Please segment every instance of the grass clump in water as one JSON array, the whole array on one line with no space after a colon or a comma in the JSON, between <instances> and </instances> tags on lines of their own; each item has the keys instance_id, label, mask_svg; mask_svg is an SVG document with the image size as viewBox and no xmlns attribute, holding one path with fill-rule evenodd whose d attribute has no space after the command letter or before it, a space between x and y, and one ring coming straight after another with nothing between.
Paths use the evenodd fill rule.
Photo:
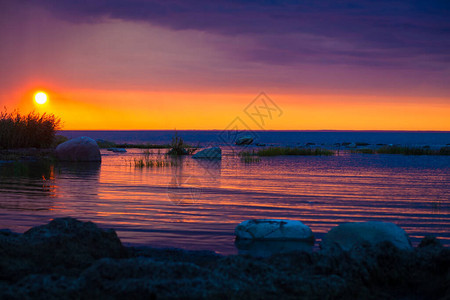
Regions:
<instances>
[{"instance_id":1,"label":"grass clump in water","mask_svg":"<svg viewBox=\"0 0 450 300\"><path fill-rule=\"evenodd\" d=\"M177 166L178 162L169 159L165 159L160 156L155 157L151 157L151 154L149 150L144 150L143 154L142 156L138 158L134 158L130 163L131 167L133 164L135 168L147 168L160 167L164 167Z\"/></svg>"},{"instance_id":2,"label":"grass clump in water","mask_svg":"<svg viewBox=\"0 0 450 300\"><path fill-rule=\"evenodd\" d=\"M193 147L184 143L183 139L177 135L177 134L176 130L174 136L172 139L172 141L170 145L170 150L168 151L168 155L178 156L179 155L190 155L194 153L197 149L196 147Z\"/></svg>"},{"instance_id":3,"label":"grass clump in water","mask_svg":"<svg viewBox=\"0 0 450 300\"><path fill-rule=\"evenodd\" d=\"M262 160L258 157L250 156L243 156L245 157L241 157L241 162L246 163L244 164L258 163Z\"/></svg>"},{"instance_id":4,"label":"grass clump in water","mask_svg":"<svg viewBox=\"0 0 450 300\"><path fill-rule=\"evenodd\" d=\"M309 148L282 147L269 147L269 148L258 150L256 153L257 156L275 156L288 155L311 156L330 156L335 154L335 152L334 151L318 148L313 149Z\"/></svg>"},{"instance_id":5,"label":"grass clump in water","mask_svg":"<svg viewBox=\"0 0 450 300\"><path fill-rule=\"evenodd\" d=\"M376 154L376 150L367 148L363 148L361 149L355 149L350 151L350 153L355 154L361 154L359 153L366 154Z\"/></svg>"},{"instance_id":6,"label":"grass clump in water","mask_svg":"<svg viewBox=\"0 0 450 300\"><path fill-rule=\"evenodd\" d=\"M251 152L244 151L238 154L241 158L241 162L248 164L253 163L257 163L261 161L262 160L258 157L256 157L254 150Z\"/></svg>"},{"instance_id":7,"label":"grass clump in water","mask_svg":"<svg viewBox=\"0 0 450 300\"><path fill-rule=\"evenodd\" d=\"M50 148L54 143L56 131L61 129L61 119L52 114L40 114L32 112L27 115L22 115L16 110L10 113L9 114L5 108L5 112L0 112L0 149L34 148Z\"/></svg>"}]
</instances>

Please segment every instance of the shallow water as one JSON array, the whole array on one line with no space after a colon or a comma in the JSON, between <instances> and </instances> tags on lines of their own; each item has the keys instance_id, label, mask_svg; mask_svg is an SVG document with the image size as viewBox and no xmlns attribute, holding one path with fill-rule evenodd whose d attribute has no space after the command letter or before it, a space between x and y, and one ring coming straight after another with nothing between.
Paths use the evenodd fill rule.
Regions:
<instances>
[{"instance_id":1,"label":"shallow water","mask_svg":"<svg viewBox=\"0 0 450 300\"><path fill-rule=\"evenodd\" d=\"M136 168L129 162L142 155L142 150L132 149L123 155L102 150L103 160L101 164L42 164L32 163L0 164L0 228L9 228L14 231L23 232L33 226L47 223L52 218L68 216L96 222L103 227L114 228L123 242L127 244L212 250L224 254L237 253L234 243L234 228L243 220L255 218L278 218L297 219L310 226L316 237L316 245L329 229L343 222L375 220L393 222L404 228L415 245L425 235L436 235L445 245L450 246L450 158L443 156L417 156L344 154L328 157L278 157L262 158L260 162L245 164L229 149L225 149L222 161L211 162L184 157L173 161L173 166L146 168ZM164 160L164 156L154 150L151 157Z\"/></svg>"}]
</instances>

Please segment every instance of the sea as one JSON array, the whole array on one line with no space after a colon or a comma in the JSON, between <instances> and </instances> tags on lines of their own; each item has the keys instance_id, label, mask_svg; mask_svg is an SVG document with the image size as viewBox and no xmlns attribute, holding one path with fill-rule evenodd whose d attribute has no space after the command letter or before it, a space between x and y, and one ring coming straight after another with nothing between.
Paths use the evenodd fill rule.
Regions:
<instances>
[{"instance_id":1,"label":"sea","mask_svg":"<svg viewBox=\"0 0 450 300\"><path fill-rule=\"evenodd\" d=\"M104 228L113 228L125 245L164 248L180 248L188 250L208 250L225 255L241 253L245 250L235 243L234 230L240 222L250 219L288 219L299 220L311 228L315 237L314 249L318 249L323 236L332 228L345 222L379 221L395 223L406 231L413 245L417 245L424 236L436 236L446 247L450 246L450 156L424 155L357 154L349 152L348 147L372 147L386 145L399 145L432 148L444 147L450 145L450 132L352 131L224 131L167 130L163 131L62 131L57 133L69 137L88 136L94 139L129 144L169 144L175 135L182 138L185 143L199 147L219 146L222 150L222 160L195 160L190 156L168 158L165 154L168 149L149 149L128 148L124 154L101 149L102 163L0 162L0 228L7 228L16 232L24 232L34 226L45 224L55 218L70 216L85 221L92 221ZM243 160L239 154L243 151L252 151L271 145L280 146L321 147L335 150L337 154L332 156L287 156L265 157L252 161ZM241 135L251 136L255 141L251 146L236 146L233 141ZM134 163L143 159L152 162L149 166L139 167Z\"/></svg>"}]
</instances>

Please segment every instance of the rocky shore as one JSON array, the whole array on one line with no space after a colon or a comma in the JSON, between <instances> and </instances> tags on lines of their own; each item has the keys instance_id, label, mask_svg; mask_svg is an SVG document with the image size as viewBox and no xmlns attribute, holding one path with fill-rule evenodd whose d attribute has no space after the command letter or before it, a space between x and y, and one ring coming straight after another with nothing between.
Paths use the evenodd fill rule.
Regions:
<instances>
[{"instance_id":1,"label":"rocky shore","mask_svg":"<svg viewBox=\"0 0 450 300\"><path fill-rule=\"evenodd\" d=\"M101 229L91 222L83 222L70 218L54 219L49 224L33 228L23 234L19 234L6 230L0 230L0 299L121 299L125 298L148 299L351 299L450 299L450 249L442 246L438 240L430 237L424 238L418 247L411 250L401 250L388 242L375 245L361 244L347 251L334 247L312 253L304 252L294 252L274 255L266 258L256 258L248 256L223 256L207 251L187 251L179 249L164 249L124 247L114 231Z\"/></svg>"}]
</instances>

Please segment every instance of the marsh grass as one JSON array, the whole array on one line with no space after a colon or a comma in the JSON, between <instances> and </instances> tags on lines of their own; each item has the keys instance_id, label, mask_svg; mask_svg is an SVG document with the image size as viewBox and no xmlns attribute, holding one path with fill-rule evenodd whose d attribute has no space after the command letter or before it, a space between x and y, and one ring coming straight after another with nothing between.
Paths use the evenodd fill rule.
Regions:
<instances>
[{"instance_id":1,"label":"marsh grass","mask_svg":"<svg viewBox=\"0 0 450 300\"><path fill-rule=\"evenodd\" d=\"M350 151L350 153L355 154L376 154L376 150L367 148L364 148L360 149L355 149Z\"/></svg>"},{"instance_id":2,"label":"marsh grass","mask_svg":"<svg viewBox=\"0 0 450 300\"><path fill-rule=\"evenodd\" d=\"M52 114L40 114L32 112L27 115L22 115L16 110L10 113L5 108L5 112L0 112L0 149L34 148L50 148L54 142L56 131L61 129L61 119Z\"/></svg>"},{"instance_id":3,"label":"marsh grass","mask_svg":"<svg viewBox=\"0 0 450 300\"><path fill-rule=\"evenodd\" d=\"M241 162L246 163L244 164L259 163L261 160L261 158L253 156L244 156L242 157L241 158Z\"/></svg>"},{"instance_id":4,"label":"marsh grass","mask_svg":"<svg viewBox=\"0 0 450 300\"><path fill-rule=\"evenodd\" d=\"M283 147L268 147L270 148L261 149L255 152L254 151L254 155L261 156L275 156L288 155L309 156L330 156L335 154L334 151L318 148L313 149L309 148L305 148Z\"/></svg>"},{"instance_id":5,"label":"marsh grass","mask_svg":"<svg viewBox=\"0 0 450 300\"><path fill-rule=\"evenodd\" d=\"M385 154L406 155L450 155L450 147L443 147L439 149L433 149L421 147L415 147L393 146L384 146L377 149L367 149L369 148L357 149L351 150L351 153L375 154Z\"/></svg>"},{"instance_id":6,"label":"marsh grass","mask_svg":"<svg viewBox=\"0 0 450 300\"><path fill-rule=\"evenodd\" d=\"M251 151L253 152L245 151L239 152L238 155L240 158L241 162L246 164L257 163L261 161L262 160L258 157L256 157L256 154L254 150Z\"/></svg>"},{"instance_id":7,"label":"marsh grass","mask_svg":"<svg viewBox=\"0 0 450 300\"><path fill-rule=\"evenodd\" d=\"M392 146L386 146L380 148L376 150L376 153L381 154L392 154L415 155L450 155L450 147L443 147L439 149L435 149L415 147Z\"/></svg>"},{"instance_id":8,"label":"marsh grass","mask_svg":"<svg viewBox=\"0 0 450 300\"><path fill-rule=\"evenodd\" d=\"M415 155L429 155L433 154L434 151L428 148L409 147L395 146L386 146L380 148L375 151L379 154L394 154Z\"/></svg>"},{"instance_id":9,"label":"marsh grass","mask_svg":"<svg viewBox=\"0 0 450 300\"><path fill-rule=\"evenodd\" d=\"M165 156L161 156L159 151L157 156L153 157L151 152L148 149L143 152L141 156L137 158L133 158L133 159L129 161L129 165L134 167L137 168L152 168L177 166L179 162Z\"/></svg>"}]
</instances>

